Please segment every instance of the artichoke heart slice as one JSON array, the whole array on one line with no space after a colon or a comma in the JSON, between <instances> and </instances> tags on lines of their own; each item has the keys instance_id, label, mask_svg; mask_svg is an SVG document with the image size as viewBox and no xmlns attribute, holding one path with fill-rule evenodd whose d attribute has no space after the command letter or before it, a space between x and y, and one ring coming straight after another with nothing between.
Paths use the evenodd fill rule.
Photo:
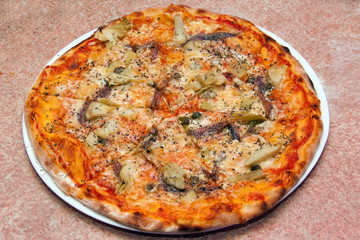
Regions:
<instances>
[{"instance_id":1,"label":"artichoke heart slice","mask_svg":"<svg viewBox=\"0 0 360 240\"><path fill-rule=\"evenodd\" d=\"M115 119L111 119L105 123L103 127L99 128L94 131L96 135L102 138L106 138L110 136L113 133L117 131L120 127L120 126L117 120Z\"/></svg>"},{"instance_id":2,"label":"artichoke heart slice","mask_svg":"<svg viewBox=\"0 0 360 240\"><path fill-rule=\"evenodd\" d=\"M226 81L226 77L224 76L220 70L216 70L212 69L204 74L199 74L195 76L195 80L199 82L204 86L217 85L217 86L221 85Z\"/></svg>"},{"instance_id":3,"label":"artichoke heart slice","mask_svg":"<svg viewBox=\"0 0 360 240\"><path fill-rule=\"evenodd\" d=\"M136 75L134 70L126 68L124 69L123 69L121 73L112 73L107 76L109 79L109 84L110 86L114 86L126 84L132 81L137 80L138 80L138 76Z\"/></svg>"},{"instance_id":4,"label":"artichoke heart slice","mask_svg":"<svg viewBox=\"0 0 360 240\"><path fill-rule=\"evenodd\" d=\"M249 68L247 64L243 63L245 64L241 64L233 65L231 71L236 77L240 79L241 78L247 74L248 68Z\"/></svg>"},{"instance_id":5,"label":"artichoke heart slice","mask_svg":"<svg viewBox=\"0 0 360 240\"><path fill-rule=\"evenodd\" d=\"M96 136L95 132L90 132L88 136L86 137L85 142L89 147L93 147L97 145L99 143L99 139L97 135Z\"/></svg>"},{"instance_id":6,"label":"artichoke heart slice","mask_svg":"<svg viewBox=\"0 0 360 240\"><path fill-rule=\"evenodd\" d=\"M280 86L283 79L283 77L287 69L287 65L279 66L274 65L270 67L268 71L269 78L271 82L275 87L279 87Z\"/></svg>"},{"instance_id":7,"label":"artichoke heart slice","mask_svg":"<svg viewBox=\"0 0 360 240\"><path fill-rule=\"evenodd\" d=\"M130 21L126 18L122 19L119 23L109 26L108 26L102 29L100 28L95 34L95 38L103 42L109 41L113 43L115 43L119 40L125 37L127 32L131 25Z\"/></svg>"},{"instance_id":8,"label":"artichoke heart slice","mask_svg":"<svg viewBox=\"0 0 360 240\"><path fill-rule=\"evenodd\" d=\"M85 114L85 118L88 120L92 120L106 115L110 112L114 110L115 108L114 106L110 106L102 103L100 102L91 102Z\"/></svg>"},{"instance_id":9,"label":"artichoke heart slice","mask_svg":"<svg viewBox=\"0 0 360 240\"><path fill-rule=\"evenodd\" d=\"M134 165L130 163L126 163L128 164L123 165L121 170L119 174L119 182L116 187L115 194L117 194L119 193L123 190L131 183L132 183L132 176L133 176L135 172Z\"/></svg>"},{"instance_id":10,"label":"artichoke heart slice","mask_svg":"<svg viewBox=\"0 0 360 240\"><path fill-rule=\"evenodd\" d=\"M251 164L256 163L262 162L270 158L275 156L279 153L281 149L281 145L279 144L280 145L270 146L265 146L254 153L247 159L245 164L246 166L250 166Z\"/></svg>"},{"instance_id":11,"label":"artichoke heart slice","mask_svg":"<svg viewBox=\"0 0 360 240\"><path fill-rule=\"evenodd\" d=\"M170 185L180 190L186 189L185 188L184 170L178 165L179 164L168 162L165 166L161 168L161 172L163 176L164 181L169 185Z\"/></svg>"},{"instance_id":12,"label":"artichoke heart slice","mask_svg":"<svg viewBox=\"0 0 360 240\"><path fill-rule=\"evenodd\" d=\"M174 17L174 28L175 40L176 44L180 45L186 42L186 34L185 32L183 20L181 15L180 14L176 14Z\"/></svg>"},{"instance_id":13,"label":"artichoke heart slice","mask_svg":"<svg viewBox=\"0 0 360 240\"><path fill-rule=\"evenodd\" d=\"M239 181L252 181L260 179L266 177L266 174L260 169L259 169L243 174L238 174L232 175L226 178L227 181L233 183Z\"/></svg>"},{"instance_id":14,"label":"artichoke heart slice","mask_svg":"<svg viewBox=\"0 0 360 240\"><path fill-rule=\"evenodd\" d=\"M262 114L240 110L232 113L233 118L242 122L249 123L247 122L254 121L265 121L266 119Z\"/></svg>"},{"instance_id":15,"label":"artichoke heart slice","mask_svg":"<svg viewBox=\"0 0 360 240\"><path fill-rule=\"evenodd\" d=\"M111 99L103 98L99 98L97 101L103 104L105 104L109 106L113 106L118 107L121 105L115 102L110 100Z\"/></svg>"}]
</instances>

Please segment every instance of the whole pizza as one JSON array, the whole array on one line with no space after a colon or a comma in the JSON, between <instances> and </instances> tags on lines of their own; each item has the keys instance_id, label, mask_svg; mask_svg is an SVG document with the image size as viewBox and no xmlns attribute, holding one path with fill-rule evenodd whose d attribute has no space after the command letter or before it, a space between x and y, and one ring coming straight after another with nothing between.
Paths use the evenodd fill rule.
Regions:
<instances>
[{"instance_id":1,"label":"whole pizza","mask_svg":"<svg viewBox=\"0 0 360 240\"><path fill-rule=\"evenodd\" d=\"M212 13L199 9L173 5L165 8L156 8L132 13L96 30L92 36L71 49L42 71L28 96L25 108L25 121L38 160L62 190L88 207L123 224L147 231L172 232L188 232L220 228L245 222L271 209L297 181L312 159L322 133L320 105L311 81L300 64L287 49L262 32L253 24L240 18Z\"/></svg>"}]
</instances>

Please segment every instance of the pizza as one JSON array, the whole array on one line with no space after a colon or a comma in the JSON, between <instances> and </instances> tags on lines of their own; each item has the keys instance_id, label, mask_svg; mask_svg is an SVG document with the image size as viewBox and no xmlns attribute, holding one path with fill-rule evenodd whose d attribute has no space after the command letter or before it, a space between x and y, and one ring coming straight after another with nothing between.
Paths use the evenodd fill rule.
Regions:
<instances>
[{"instance_id":1,"label":"pizza","mask_svg":"<svg viewBox=\"0 0 360 240\"><path fill-rule=\"evenodd\" d=\"M305 171L318 146L322 131L320 103L311 81L300 64L289 51L248 21L238 18L183 6L171 5L165 8L155 8L132 13L97 29L93 35L65 53L40 73L28 96L25 107L25 120L28 132L38 160L62 190L88 207L123 224L143 231L162 232L193 232L220 228L246 222L266 212L279 202Z\"/></svg>"}]
</instances>

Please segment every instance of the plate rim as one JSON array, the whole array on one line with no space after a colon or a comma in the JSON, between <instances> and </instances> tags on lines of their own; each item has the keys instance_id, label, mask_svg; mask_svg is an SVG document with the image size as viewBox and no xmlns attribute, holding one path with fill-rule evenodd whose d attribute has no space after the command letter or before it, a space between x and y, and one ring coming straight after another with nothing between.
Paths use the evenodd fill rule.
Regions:
<instances>
[{"instance_id":1,"label":"plate rim","mask_svg":"<svg viewBox=\"0 0 360 240\"><path fill-rule=\"evenodd\" d=\"M123 229L139 233L143 233L165 235L185 235L209 232L223 229L223 227L196 232L182 233L184 232L165 232L145 231L126 225L120 223L87 207L79 201L63 192L56 184L37 159L33 146L30 140L25 122L25 112L23 112L22 130L24 143L27 154L32 165L36 172L48 188L58 197L77 210L101 222ZM272 207L272 209L283 201L301 185L308 176L318 162L325 147L328 138L330 127L330 119L329 108L325 92L319 78L313 69L303 56L287 42L275 34L261 27L256 25L262 32L271 37L279 44L288 48L291 55L295 57L300 63L309 77L314 86L318 98L320 99L321 119L323 123L323 130L318 147L312 159L304 172L299 179L296 184L292 186L288 192ZM32 85L34 85L42 70L47 66L53 64L56 60L73 47L90 37L98 29L96 28L82 35L68 44L57 53L51 59L42 69Z\"/></svg>"}]
</instances>

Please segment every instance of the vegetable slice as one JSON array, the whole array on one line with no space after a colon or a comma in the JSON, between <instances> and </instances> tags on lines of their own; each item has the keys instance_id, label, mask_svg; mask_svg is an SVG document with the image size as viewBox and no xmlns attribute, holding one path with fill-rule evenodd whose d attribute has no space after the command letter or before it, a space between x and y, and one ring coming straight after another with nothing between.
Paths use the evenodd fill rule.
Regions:
<instances>
[{"instance_id":1,"label":"vegetable slice","mask_svg":"<svg viewBox=\"0 0 360 240\"><path fill-rule=\"evenodd\" d=\"M250 164L261 162L266 160L269 158L276 156L279 152L281 148L281 145L277 145L273 146L265 146L261 149L252 154L246 161L245 165L248 166L252 165Z\"/></svg>"},{"instance_id":2,"label":"vegetable slice","mask_svg":"<svg viewBox=\"0 0 360 240\"><path fill-rule=\"evenodd\" d=\"M104 42L109 41L112 43L116 43L118 40L123 38L126 34L131 25L130 21L126 18L123 19L123 20L116 24L102 29L101 28L96 32L95 37L96 38L101 41Z\"/></svg>"},{"instance_id":3,"label":"vegetable slice","mask_svg":"<svg viewBox=\"0 0 360 240\"><path fill-rule=\"evenodd\" d=\"M185 189L185 185L184 172L180 166L174 163L168 163L161 169L161 173L162 171L164 181L169 185L173 186L178 189L181 190Z\"/></svg>"},{"instance_id":4,"label":"vegetable slice","mask_svg":"<svg viewBox=\"0 0 360 240\"><path fill-rule=\"evenodd\" d=\"M279 87L281 83L286 70L287 70L287 66L285 65L279 67L279 66L274 65L269 68L268 73L270 80L275 87Z\"/></svg>"},{"instance_id":5,"label":"vegetable slice","mask_svg":"<svg viewBox=\"0 0 360 240\"><path fill-rule=\"evenodd\" d=\"M98 102L91 102L89 106L85 115L86 119L90 120L104 116L115 109L115 107L111 106Z\"/></svg>"},{"instance_id":6,"label":"vegetable slice","mask_svg":"<svg viewBox=\"0 0 360 240\"><path fill-rule=\"evenodd\" d=\"M186 35L184 27L183 20L181 15L178 14L174 16L175 32L175 40L176 42L179 46L185 42L186 42Z\"/></svg>"},{"instance_id":7,"label":"vegetable slice","mask_svg":"<svg viewBox=\"0 0 360 240\"><path fill-rule=\"evenodd\" d=\"M243 174L237 174L227 177L226 180L232 183L239 181L252 181L266 177L266 176L262 171L261 169L259 169Z\"/></svg>"}]
</instances>

